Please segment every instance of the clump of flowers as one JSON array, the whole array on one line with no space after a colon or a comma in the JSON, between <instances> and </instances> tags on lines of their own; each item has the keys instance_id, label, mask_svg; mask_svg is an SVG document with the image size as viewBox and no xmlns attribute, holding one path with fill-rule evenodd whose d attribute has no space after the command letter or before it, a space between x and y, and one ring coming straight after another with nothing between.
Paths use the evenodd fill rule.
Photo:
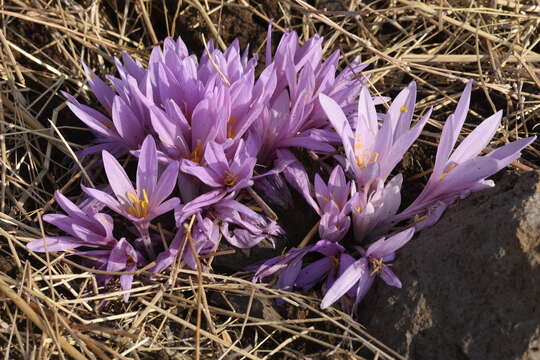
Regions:
<instances>
[{"instance_id":1,"label":"clump of flowers","mask_svg":"<svg viewBox=\"0 0 540 360\"><path fill-rule=\"evenodd\" d=\"M165 39L162 48L153 48L147 68L126 54L116 61L118 75L100 79L85 65L87 80L102 108L98 110L83 104L67 93L67 105L95 134L95 143L79 154L82 159L100 152L108 184L99 188L81 187L86 196L78 205L58 192L54 196L66 214L46 214L43 219L68 235L47 237L29 242L28 249L39 252L62 251L106 272L125 272L119 279L127 302L135 272L145 267L156 274L176 263L192 269L210 270L204 259L217 251L223 238L235 248L249 248L287 235L274 218L262 210L267 206L253 190L261 191L269 201L284 206L292 204L287 184L296 190L320 217L312 243L292 244L284 254L253 266L255 282L277 277L276 288L309 290L321 283L323 309L338 301L345 307L355 309L378 276L390 286L403 286L389 266L398 251L422 228L433 225L452 201L495 184L487 178L514 161L535 138L521 139L480 156L500 125L501 111L488 118L455 147L468 111L472 82L468 83L456 109L444 124L432 174L420 196L401 211L402 174L396 174L394 169L418 137L431 115L431 110L415 122L416 86L413 82L392 100L386 113L378 113L376 106L389 99L371 96L361 71L366 67L357 59L338 72L339 51L324 59L322 51L323 37L315 36L301 45L296 32L285 32L274 54L271 50L271 27L268 32L265 64L257 72L258 58L247 51L241 52L237 41L224 51L217 50L210 40L201 58L191 55L182 40ZM292 151L300 147L325 156L326 165L332 169L327 181L324 174L316 174L313 180ZM120 160L138 157L134 181ZM97 277L103 285L113 279L113 274Z\"/></svg>"}]
</instances>

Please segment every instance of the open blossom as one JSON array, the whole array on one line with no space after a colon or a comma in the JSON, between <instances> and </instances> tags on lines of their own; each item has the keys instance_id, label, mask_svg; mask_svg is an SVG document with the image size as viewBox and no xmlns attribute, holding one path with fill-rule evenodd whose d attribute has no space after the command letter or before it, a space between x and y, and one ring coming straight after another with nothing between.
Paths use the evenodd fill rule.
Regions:
<instances>
[{"instance_id":1,"label":"open blossom","mask_svg":"<svg viewBox=\"0 0 540 360\"><path fill-rule=\"evenodd\" d=\"M280 256L272 258L258 265L252 281L259 282L272 275L279 273L279 275L276 287L285 290L291 290L298 281L301 286L308 286L308 283L317 282L327 274L324 271L325 267L316 269L320 272L315 274L310 271L303 270L302 266L304 257L309 253L316 252L328 257L335 256L343 251L343 247L337 243L324 240L322 240L310 246L303 248L291 248L284 254Z\"/></svg>"},{"instance_id":2,"label":"open blossom","mask_svg":"<svg viewBox=\"0 0 540 360\"><path fill-rule=\"evenodd\" d=\"M134 273L138 267L144 266L147 262L144 258L125 238L121 238L113 247L104 249L84 251L75 252L75 255L81 255L90 260L97 269L109 272L126 272L120 275L120 283L122 290L130 290L132 286L132 282L134 277ZM114 276L109 274L107 275L101 275L97 278L100 282L105 284ZM129 298L129 293L123 295L125 303Z\"/></svg>"},{"instance_id":3,"label":"open blossom","mask_svg":"<svg viewBox=\"0 0 540 360\"><path fill-rule=\"evenodd\" d=\"M365 295L373 283L375 276L379 276L389 285L401 288L402 284L387 263L395 260L395 252L409 241L414 234L414 228L412 228L401 232L386 239L384 237L371 244L366 251L359 247L362 257L346 268L341 275L327 291L321 303L321 309L327 308L353 288L355 288L355 303L358 304Z\"/></svg>"},{"instance_id":4,"label":"open blossom","mask_svg":"<svg viewBox=\"0 0 540 360\"><path fill-rule=\"evenodd\" d=\"M109 152L103 150L103 162L106 174L115 197L97 189L89 188L83 186L83 190L90 196L106 205L110 209L132 221L139 231L149 254L154 254L153 246L148 233L149 224L154 218L172 210L179 204L179 198L173 198L166 200L175 187L178 170L178 166L176 162L169 164L158 181L158 163L155 142L150 135L144 142L141 150L137 169L136 188L134 188L132 183L122 166Z\"/></svg>"},{"instance_id":5,"label":"open blossom","mask_svg":"<svg viewBox=\"0 0 540 360\"><path fill-rule=\"evenodd\" d=\"M64 251L78 248L79 247L105 247L114 245L117 242L113 235L113 220L109 215L101 213L95 213L91 211L82 209L59 192L55 192L55 198L57 202L68 215L56 214L46 214L42 217L44 221L55 226L71 236L51 236L40 239L34 240L27 244L28 249L38 252L52 251Z\"/></svg>"},{"instance_id":6,"label":"open blossom","mask_svg":"<svg viewBox=\"0 0 540 360\"><path fill-rule=\"evenodd\" d=\"M469 107L472 81L469 81L458 103L456 110L445 122L437 152L433 171L423 191L413 203L399 214L392 218L393 221L399 221L419 215L428 215L436 218L424 221L432 223L438 219L448 204L458 197L464 197L471 193L495 185L492 181L486 179L519 158L521 154L521 150L533 142L536 138L535 136L518 140L510 143L490 152L486 155L478 156L490 142L501 122L502 112L498 112L486 119L479 125L454 149L466 117Z\"/></svg>"},{"instance_id":7,"label":"open blossom","mask_svg":"<svg viewBox=\"0 0 540 360\"><path fill-rule=\"evenodd\" d=\"M397 96L385 115L381 127L379 124L374 102L366 87L362 88L358 103L358 112L352 126L340 106L332 99L322 94L319 97L320 103L333 127L341 138L344 148L348 167L353 171L359 191L368 193L372 185L377 182L384 182L398 163L402 160L403 156L420 134L431 113L430 109L414 127L410 128L415 105L416 89L414 81Z\"/></svg>"},{"instance_id":8,"label":"open blossom","mask_svg":"<svg viewBox=\"0 0 540 360\"><path fill-rule=\"evenodd\" d=\"M236 151L232 152L223 145L212 141L208 144L204 153L204 163L200 164L192 161L184 161L181 166L182 171L196 177L208 186L216 188L221 188L228 192L233 192L248 186L252 185L252 180L253 172L256 162L256 149L249 145L252 143L241 140L237 144ZM226 154L228 149L231 155Z\"/></svg>"},{"instance_id":9,"label":"open blossom","mask_svg":"<svg viewBox=\"0 0 540 360\"><path fill-rule=\"evenodd\" d=\"M377 234L383 233L391 227L384 223L390 218L396 214L401 203L401 189L403 178L401 174L398 174L389 181L384 186L382 182L378 182L374 190L368 194L364 192L357 192L355 186L352 187L352 195L350 201L351 214L352 218L354 234L354 239L357 244L369 235L373 236L373 231Z\"/></svg>"},{"instance_id":10,"label":"open blossom","mask_svg":"<svg viewBox=\"0 0 540 360\"><path fill-rule=\"evenodd\" d=\"M282 235L284 230L273 220L271 220L259 214L248 207L235 200L229 199L224 199L212 206L211 213L222 222L220 229L223 236L230 244L239 248L251 248L263 240L268 240L273 244L272 237Z\"/></svg>"}]
</instances>

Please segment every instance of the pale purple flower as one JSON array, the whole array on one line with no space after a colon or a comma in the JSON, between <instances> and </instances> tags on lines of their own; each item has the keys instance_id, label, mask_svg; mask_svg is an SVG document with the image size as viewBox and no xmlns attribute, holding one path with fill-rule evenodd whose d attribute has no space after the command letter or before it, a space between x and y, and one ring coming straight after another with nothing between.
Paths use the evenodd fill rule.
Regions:
<instances>
[{"instance_id":1,"label":"pale purple flower","mask_svg":"<svg viewBox=\"0 0 540 360\"><path fill-rule=\"evenodd\" d=\"M122 166L109 152L103 150L103 161L106 174L115 197L100 190L89 188L82 186L83 190L90 196L106 205L110 209L132 221L140 232L149 255L153 257L154 252L148 232L149 223L156 217L173 210L179 203L179 198L167 199L175 187L178 170L178 163L174 162L167 166L160 178L158 180L158 163L156 149L154 140L150 135L144 142L141 150L137 168L136 189L132 183Z\"/></svg>"},{"instance_id":2,"label":"pale purple flower","mask_svg":"<svg viewBox=\"0 0 540 360\"><path fill-rule=\"evenodd\" d=\"M145 265L146 261L142 255L123 237L114 246L108 249L93 250L76 252L74 255L82 255L86 258L90 258L92 263L97 269L109 272L127 272L120 275L120 283L122 290L131 290L134 273L138 268ZM97 278L103 283L107 283L114 275L101 275ZM126 303L130 294L128 293L123 296Z\"/></svg>"},{"instance_id":3,"label":"pale purple flower","mask_svg":"<svg viewBox=\"0 0 540 360\"><path fill-rule=\"evenodd\" d=\"M252 281L259 282L266 278L279 272L279 277L275 288L286 290L291 290L297 281L297 278L300 282L300 286L305 286L309 283L318 281L327 274L325 266L319 274L314 274L310 271L302 271L303 258L310 252L317 252L328 257L334 256L342 252L343 248L338 243L322 240L310 246L303 248L291 248L283 255L272 258L256 266L256 271ZM300 274L302 278L298 278Z\"/></svg>"},{"instance_id":4,"label":"pale purple flower","mask_svg":"<svg viewBox=\"0 0 540 360\"><path fill-rule=\"evenodd\" d=\"M351 210L355 242L358 243L368 236L373 237L375 232L380 235L391 228L385 222L397 213L401 202L401 189L403 178L401 174L397 174L385 185L378 181L373 191L368 194L364 192L356 192L355 186L352 187L352 196L349 202Z\"/></svg>"},{"instance_id":5,"label":"pale purple flower","mask_svg":"<svg viewBox=\"0 0 540 360\"><path fill-rule=\"evenodd\" d=\"M212 206L211 213L222 222L221 228L221 232L224 237L230 244L239 248L250 248L256 245L261 241L266 239L273 244L272 236L280 236L284 232L278 224L274 221L269 219L264 216L259 214L248 207L235 200L229 199L224 199Z\"/></svg>"},{"instance_id":6,"label":"pale purple flower","mask_svg":"<svg viewBox=\"0 0 540 360\"><path fill-rule=\"evenodd\" d=\"M358 191L368 193L372 185L377 182L384 183L394 168L402 159L404 154L420 134L431 113L430 109L414 127L410 128L415 105L416 89L414 81L396 97L388 111L383 117L384 121L379 125L375 104L366 87L362 87L358 104L358 112L352 126L340 106L332 99L322 94L319 97L320 103L332 125L341 138L344 148L348 166L354 174L358 187Z\"/></svg>"},{"instance_id":7,"label":"pale purple flower","mask_svg":"<svg viewBox=\"0 0 540 360\"><path fill-rule=\"evenodd\" d=\"M377 275L386 283L391 286L401 288L401 282L390 268L388 262L394 261L395 257L395 252L407 243L411 239L414 234L414 228L410 228L394 235L388 238L382 238L370 245L366 251L359 247L362 257L347 267L341 275L327 291L321 303L321 309L327 308L352 289L355 288L355 303L358 304L368 291Z\"/></svg>"},{"instance_id":8,"label":"pale purple flower","mask_svg":"<svg viewBox=\"0 0 540 360\"><path fill-rule=\"evenodd\" d=\"M212 141L208 144L204 153L204 163L200 164L192 161L186 160L182 162L181 169L184 172L194 176L207 185L214 188L221 188L228 192L233 192L252 185L253 171L256 163L256 159L253 148L249 146L250 142L246 143L241 139L237 144L236 150L228 157L226 152L234 149L229 149L224 145Z\"/></svg>"},{"instance_id":9,"label":"pale purple flower","mask_svg":"<svg viewBox=\"0 0 540 360\"><path fill-rule=\"evenodd\" d=\"M114 245L117 242L113 235L113 220L109 215L82 209L59 192L55 192L55 198L57 202L68 215L56 214L46 214L42 217L44 221L55 226L71 236L49 236L42 239L34 240L27 244L27 248L33 251L40 252L51 251L49 252L70 250L80 247L105 247Z\"/></svg>"},{"instance_id":10,"label":"pale purple flower","mask_svg":"<svg viewBox=\"0 0 540 360\"><path fill-rule=\"evenodd\" d=\"M278 160L288 162L288 166L284 168L283 173L288 182L303 196L308 203L321 217L319 225L319 234L321 238L331 241L339 241L346 235L350 227L350 220L351 204L349 198L351 184L347 182L343 170L339 165L335 167L331 174L327 185L317 173L316 173L314 190L316 202L311 194L312 192L312 187L305 169L299 161L295 158L293 154L286 150L278 150Z\"/></svg>"},{"instance_id":11,"label":"pale purple flower","mask_svg":"<svg viewBox=\"0 0 540 360\"><path fill-rule=\"evenodd\" d=\"M294 286L303 290L306 291L314 287L319 282L325 279L325 282L323 288L327 289L331 287L335 281L340 275L354 260L354 258L346 252L344 248L336 242L324 240L320 240L316 243L322 245L315 251L324 256L303 267L296 278Z\"/></svg>"},{"instance_id":12,"label":"pale purple flower","mask_svg":"<svg viewBox=\"0 0 540 360\"><path fill-rule=\"evenodd\" d=\"M479 125L454 149L466 117L468 111L472 86L472 81L469 81L458 103L456 110L447 120L444 125L436 156L435 165L427 184L417 199L406 209L391 220L397 221L423 214L430 208L429 215L437 217L428 221L432 223L438 219L448 204L458 197L464 197L471 193L494 185L493 181L486 179L520 157L521 150L533 142L536 138L535 136L518 140L503 146L483 156L478 156L487 146L499 127L502 116L501 110L485 120Z\"/></svg>"}]
</instances>

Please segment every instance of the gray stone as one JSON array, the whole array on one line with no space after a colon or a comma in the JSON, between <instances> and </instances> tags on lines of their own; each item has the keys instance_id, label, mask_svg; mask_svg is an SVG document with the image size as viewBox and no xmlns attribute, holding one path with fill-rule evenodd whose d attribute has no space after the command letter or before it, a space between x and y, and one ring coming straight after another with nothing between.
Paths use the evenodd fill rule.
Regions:
<instances>
[{"instance_id":1,"label":"gray stone","mask_svg":"<svg viewBox=\"0 0 540 360\"><path fill-rule=\"evenodd\" d=\"M540 359L540 172L533 171L520 175L513 174L505 175L494 188L474 194L450 207L439 222L421 233L399 252L393 268L403 283L403 289L392 288L379 281L362 304L359 319L371 334L410 359L514 359L527 360Z\"/></svg>"}]
</instances>

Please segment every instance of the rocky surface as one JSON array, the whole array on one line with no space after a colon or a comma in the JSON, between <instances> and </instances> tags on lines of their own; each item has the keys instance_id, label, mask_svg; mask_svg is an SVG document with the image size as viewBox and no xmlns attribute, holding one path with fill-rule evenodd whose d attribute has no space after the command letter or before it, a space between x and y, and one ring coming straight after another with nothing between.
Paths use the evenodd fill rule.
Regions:
<instances>
[{"instance_id":1,"label":"rocky surface","mask_svg":"<svg viewBox=\"0 0 540 360\"><path fill-rule=\"evenodd\" d=\"M451 207L436 225L424 231L400 251L394 269L404 284L403 290L392 288L380 282L365 300L359 319L370 333L410 359L514 359L527 360L540 359L540 172L529 172L521 175L504 175L495 188L474 194Z\"/></svg>"}]
</instances>

